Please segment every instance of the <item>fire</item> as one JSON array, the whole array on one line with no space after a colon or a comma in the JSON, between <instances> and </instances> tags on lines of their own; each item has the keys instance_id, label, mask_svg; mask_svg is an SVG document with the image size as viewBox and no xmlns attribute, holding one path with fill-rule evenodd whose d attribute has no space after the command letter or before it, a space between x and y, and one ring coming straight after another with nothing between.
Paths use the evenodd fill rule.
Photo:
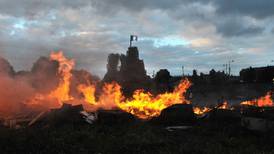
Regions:
<instances>
[{"instance_id":1,"label":"fire","mask_svg":"<svg viewBox=\"0 0 274 154\"><path fill-rule=\"evenodd\" d=\"M212 110L214 109L212 108L206 107L201 108L199 107L194 107L193 110L194 113L198 115L202 115L203 114L211 111ZM231 110L235 109L232 107L230 107L227 101L224 101L222 104L218 105L215 107L213 108L218 109Z\"/></svg>"},{"instance_id":2,"label":"fire","mask_svg":"<svg viewBox=\"0 0 274 154\"><path fill-rule=\"evenodd\" d=\"M193 110L194 113L198 115L202 115L212 110L211 108L205 107L202 108L198 107L194 107Z\"/></svg>"},{"instance_id":3,"label":"fire","mask_svg":"<svg viewBox=\"0 0 274 154\"><path fill-rule=\"evenodd\" d=\"M42 94L38 93L30 99L26 100L26 104L32 107L36 105L43 106L47 108L56 108L61 106L65 102L70 102L76 104L80 103L83 104L86 110L94 111L100 108L107 109L113 109L117 108L134 115L142 119L149 119L156 116L159 116L162 110L174 104L185 103L190 103L184 96L187 90L191 85L190 81L186 79L181 81L179 85L175 88L173 92L168 92L161 94L155 96L148 92L141 90L136 90L131 98L125 98L122 93L120 85L114 82L104 84L101 90L98 95L95 95L96 91L96 84L81 84L77 86L78 92L82 94L82 98L75 98L70 95L70 86L71 82L72 74L71 72L74 66L74 61L65 57L62 52L52 52L49 59L53 60L58 61L59 65L58 72L60 79L59 84L56 89L47 94Z\"/></svg>"},{"instance_id":4,"label":"fire","mask_svg":"<svg viewBox=\"0 0 274 154\"><path fill-rule=\"evenodd\" d=\"M230 109L228 104L226 100L225 102L224 102L219 106L216 108L221 109Z\"/></svg>"},{"instance_id":5,"label":"fire","mask_svg":"<svg viewBox=\"0 0 274 154\"><path fill-rule=\"evenodd\" d=\"M42 107L44 109L57 108L61 106L64 102L68 103L79 104L83 104L84 108L89 111L95 111L100 108L105 109L120 109L124 111L132 114L141 119L149 119L160 115L161 111L166 108L172 105L181 103L190 104L190 102L186 99L184 95L189 87L191 86L191 82L187 79L182 80L174 90L173 92L167 92L162 94L154 95L141 89L135 91L132 98L128 98L124 97L121 90L121 86L117 83L105 83L102 88L98 93L96 87L97 87L96 83L85 82L86 84L80 84L76 85L78 94L82 95L70 95L71 91L70 87L72 78L72 70L75 64L73 59L69 59L64 56L63 52L52 52L49 57L51 61L52 60L57 61L59 65L57 74L60 79L58 86L47 94L37 93L35 91L22 100L25 104L33 108L36 106ZM242 102L241 105L252 105L261 107L268 106L273 106L273 102L271 96L271 92L269 92L264 96L255 100ZM205 107L201 108L197 107L194 107L193 110L195 114L199 115L203 114L212 110L211 108ZM226 101L224 103L214 108L217 109L232 109Z\"/></svg>"},{"instance_id":6,"label":"fire","mask_svg":"<svg viewBox=\"0 0 274 154\"><path fill-rule=\"evenodd\" d=\"M100 96L99 95L99 100L96 105L97 109L98 108L110 109L117 108L119 103L123 100L124 96L123 98L120 85L114 82L113 83L109 83L104 85Z\"/></svg>"},{"instance_id":7,"label":"fire","mask_svg":"<svg viewBox=\"0 0 274 154\"><path fill-rule=\"evenodd\" d=\"M93 85L87 85L81 84L77 87L78 89L78 91L82 93L85 99L85 101L91 105L95 105L96 104L96 100L94 95L95 93L95 86Z\"/></svg>"},{"instance_id":8,"label":"fire","mask_svg":"<svg viewBox=\"0 0 274 154\"><path fill-rule=\"evenodd\" d=\"M133 95L132 99L125 99L122 94L120 86L116 83L105 84L102 91L101 95L99 97L98 101L95 101L95 97L92 96L92 93L94 93L94 89L90 85L89 87L85 87L81 85L79 89L83 94L87 102L92 105L96 108L102 108L106 109L119 108L124 111L128 112L142 119L148 119L157 116L159 116L162 110L174 104L183 103L191 103L187 101L183 95L190 86L191 84L189 80L185 79L177 86L173 92L169 93L160 94L155 96L148 92L144 92L143 90L136 90Z\"/></svg>"},{"instance_id":9,"label":"fire","mask_svg":"<svg viewBox=\"0 0 274 154\"><path fill-rule=\"evenodd\" d=\"M72 100L73 98L69 95L70 87L70 80L72 76L71 71L73 69L74 65L74 60L70 60L66 58L63 54L64 53L60 51L55 53L53 52L51 53L50 58L51 60L55 60L59 62L59 66L58 70L62 78L61 79L59 86L53 91L49 94L49 97L58 99L58 103L60 104L65 101Z\"/></svg>"},{"instance_id":10,"label":"fire","mask_svg":"<svg viewBox=\"0 0 274 154\"><path fill-rule=\"evenodd\" d=\"M159 116L162 110L174 104L186 103L190 103L190 102L186 100L183 94L185 94L186 90L191 86L191 84L189 80L186 79L181 81L181 83L177 86L173 92L169 93L160 94L156 96L154 96L148 92L146 92L139 90L135 91L135 92L132 99L125 100L125 101L118 104L119 108L136 116L142 119L148 119L157 116Z\"/></svg>"},{"instance_id":11,"label":"fire","mask_svg":"<svg viewBox=\"0 0 274 154\"><path fill-rule=\"evenodd\" d=\"M261 97L258 99L253 100L249 101L245 101L240 104L242 105L248 105L262 107L268 107L273 106L273 101L271 97L272 97L271 92L268 92L265 96Z\"/></svg>"},{"instance_id":12,"label":"fire","mask_svg":"<svg viewBox=\"0 0 274 154\"><path fill-rule=\"evenodd\" d=\"M58 61L59 65L58 70L58 75L60 75L60 79L59 84L56 89L52 90L49 94L44 94L36 93L32 98L25 100L25 104L31 107L33 107L37 105L40 106L47 108L56 108L60 107L63 103L64 102L71 100L73 100L73 97L69 95L70 87L70 81L72 76L71 71L73 69L74 65L74 60L67 59L64 55L62 51L58 51L60 52L51 52L50 57L51 61L52 60Z\"/></svg>"}]
</instances>

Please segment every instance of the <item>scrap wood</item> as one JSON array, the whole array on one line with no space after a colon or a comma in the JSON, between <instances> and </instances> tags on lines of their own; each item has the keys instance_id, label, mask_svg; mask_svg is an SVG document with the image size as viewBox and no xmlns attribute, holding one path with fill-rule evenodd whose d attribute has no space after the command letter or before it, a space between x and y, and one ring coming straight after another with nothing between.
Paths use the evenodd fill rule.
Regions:
<instances>
[{"instance_id":1,"label":"scrap wood","mask_svg":"<svg viewBox=\"0 0 274 154\"><path fill-rule=\"evenodd\" d=\"M28 123L28 126L31 126L43 117L47 112L48 111L44 111L40 113L35 117Z\"/></svg>"}]
</instances>

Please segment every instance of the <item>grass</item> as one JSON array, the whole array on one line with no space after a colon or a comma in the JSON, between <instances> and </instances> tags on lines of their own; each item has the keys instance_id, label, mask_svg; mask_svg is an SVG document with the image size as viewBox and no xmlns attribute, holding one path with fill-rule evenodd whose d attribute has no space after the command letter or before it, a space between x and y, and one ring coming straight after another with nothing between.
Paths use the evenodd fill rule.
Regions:
<instances>
[{"instance_id":1,"label":"grass","mask_svg":"<svg viewBox=\"0 0 274 154\"><path fill-rule=\"evenodd\" d=\"M27 153L31 154L44 153L59 153L63 154L88 153L95 153L99 154L112 153L128 153L130 154L139 153L137 154L146 153L206 153L210 154L215 153L234 153L232 154L241 153L274 153L274 145L272 142L274 138L274 134L270 133L255 133L244 130L236 124L222 123L223 124L205 122L198 124L191 129L171 132L166 131L164 127L142 122L138 122L134 123L121 125L106 125L98 124L94 125L78 124L79 125L68 124L56 127L46 128L30 128L15 130L4 128L0 128L0 154L9 153Z\"/></svg>"}]
</instances>

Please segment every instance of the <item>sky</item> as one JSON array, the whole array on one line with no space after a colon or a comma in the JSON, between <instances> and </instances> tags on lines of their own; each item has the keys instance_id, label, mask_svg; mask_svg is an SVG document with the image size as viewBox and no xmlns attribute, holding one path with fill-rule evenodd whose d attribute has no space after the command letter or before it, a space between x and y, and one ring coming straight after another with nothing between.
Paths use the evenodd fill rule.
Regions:
<instances>
[{"instance_id":1,"label":"sky","mask_svg":"<svg viewBox=\"0 0 274 154\"><path fill-rule=\"evenodd\" d=\"M144 60L146 70L149 75L161 69L168 69L172 75L182 75L182 65L186 74L192 74L193 69L206 73L211 69L224 70L224 64L233 60L231 67L232 73L237 75L242 68L274 65L274 21L274 0L268 0L57 0L0 0L0 56L9 60L16 70L29 70L34 62L41 56L48 56L51 51L62 50L69 58L75 58L77 69L85 69L94 74L103 77L106 71L107 57L109 53L125 53L129 45L129 38L130 34L138 35L139 40L132 45L138 46L140 58Z\"/></svg>"}]
</instances>

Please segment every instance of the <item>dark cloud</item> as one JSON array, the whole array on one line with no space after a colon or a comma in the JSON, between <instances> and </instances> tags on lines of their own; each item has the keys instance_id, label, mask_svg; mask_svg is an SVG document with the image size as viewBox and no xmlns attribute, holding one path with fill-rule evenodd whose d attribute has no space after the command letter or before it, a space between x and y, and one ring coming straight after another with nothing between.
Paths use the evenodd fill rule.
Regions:
<instances>
[{"instance_id":1,"label":"dark cloud","mask_svg":"<svg viewBox=\"0 0 274 154\"><path fill-rule=\"evenodd\" d=\"M246 16L251 16L257 18L264 18L269 17L274 15L274 1L272 0L214 0L214 4L216 5L217 13L228 15L227 14L243 15Z\"/></svg>"},{"instance_id":2,"label":"dark cloud","mask_svg":"<svg viewBox=\"0 0 274 154\"><path fill-rule=\"evenodd\" d=\"M263 32L264 28L254 25L253 25L246 21L242 19L234 18L230 19L228 19L223 22L217 24L217 32L221 34L226 37L241 36L254 35L259 34Z\"/></svg>"},{"instance_id":3,"label":"dark cloud","mask_svg":"<svg viewBox=\"0 0 274 154\"><path fill-rule=\"evenodd\" d=\"M116 9L117 11L122 8L124 8L131 11L140 11L144 9L173 9L177 7L183 3L184 2L189 2L189 0L173 0L172 2L164 0L114 0L116 1L110 0L94 0L95 2L95 6L101 11L105 11L106 13L110 10Z\"/></svg>"},{"instance_id":4,"label":"dark cloud","mask_svg":"<svg viewBox=\"0 0 274 154\"><path fill-rule=\"evenodd\" d=\"M97 7L102 11L107 10L106 13L110 10L114 9L119 10L123 8L127 9L131 11L140 11L143 9L155 9L168 10L172 10L176 11L181 6L185 6L189 4L197 3L204 4L212 4L216 7L216 11L218 14L229 15L233 15L231 14L238 15L251 16L257 18L265 18L274 15L274 1L272 0L216 0L171 0L173 1L159 0L117 0L114 1L110 0L94 0Z\"/></svg>"}]
</instances>

